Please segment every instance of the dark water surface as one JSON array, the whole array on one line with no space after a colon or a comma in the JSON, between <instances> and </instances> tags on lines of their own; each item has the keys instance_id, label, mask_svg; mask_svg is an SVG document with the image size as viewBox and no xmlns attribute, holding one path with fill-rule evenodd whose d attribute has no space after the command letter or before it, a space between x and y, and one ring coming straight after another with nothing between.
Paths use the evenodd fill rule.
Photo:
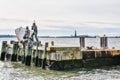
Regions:
<instances>
[{"instance_id":1,"label":"dark water surface","mask_svg":"<svg viewBox=\"0 0 120 80\"><path fill-rule=\"evenodd\" d=\"M22 65L21 63L15 63L7 62L3 61L5 62L0 61L0 80L119 80L120 78L120 66L107 67L95 68L82 68L70 70L60 71L44 70L43 71L40 67L36 67L30 66L32 67Z\"/></svg>"}]
</instances>

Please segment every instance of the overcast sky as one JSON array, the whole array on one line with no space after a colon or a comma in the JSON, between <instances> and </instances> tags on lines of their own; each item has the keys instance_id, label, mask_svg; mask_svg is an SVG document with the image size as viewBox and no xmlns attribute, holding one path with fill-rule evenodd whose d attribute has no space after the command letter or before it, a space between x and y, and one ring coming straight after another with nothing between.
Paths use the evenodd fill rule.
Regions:
<instances>
[{"instance_id":1,"label":"overcast sky","mask_svg":"<svg viewBox=\"0 0 120 80\"><path fill-rule=\"evenodd\" d=\"M72 35L74 34L74 30L77 30L77 34L81 35L85 34L86 35L105 35L103 34L110 35L120 35L120 1L118 0L0 0L0 34L14 34L14 29L15 29L22 26L23 27L29 26L31 29L31 26L34 20L35 20L39 30L39 35L46 35L44 36L51 35L56 35L54 36L61 35Z\"/></svg>"}]
</instances>

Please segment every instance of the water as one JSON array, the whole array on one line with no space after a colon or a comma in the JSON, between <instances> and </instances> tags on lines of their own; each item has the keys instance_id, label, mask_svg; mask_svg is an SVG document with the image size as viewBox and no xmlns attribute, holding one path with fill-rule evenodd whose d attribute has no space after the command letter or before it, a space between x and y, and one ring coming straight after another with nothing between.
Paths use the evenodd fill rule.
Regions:
<instances>
[{"instance_id":1,"label":"water","mask_svg":"<svg viewBox=\"0 0 120 80\"><path fill-rule=\"evenodd\" d=\"M0 80L120 80L120 66L105 67L93 68L81 68L72 70L62 71L43 70L39 67L33 67L35 66L29 67L25 66L20 63L14 63L6 61L0 61ZM77 38L40 38L41 42L44 44L45 42L49 42L54 41L55 43L55 45L64 46L79 46L79 39ZM99 38L87 38L85 39L86 43L85 45L88 46L100 47L100 42ZM109 38L108 41L108 47L110 48L114 47L116 48L120 48L120 38ZM0 41L0 47L2 42L3 41L17 40L14 38L1 38Z\"/></svg>"},{"instance_id":2,"label":"water","mask_svg":"<svg viewBox=\"0 0 120 80\"><path fill-rule=\"evenodd\" d=\"M109 67L105 67L97 69L98 68L94 69L90 69L88 68L89 69L84 68L71 70L67 71L57 71L47 70L43 70L38 67L29 67L22 65L19 63L4 62L0 62L0 80L119 80L120 78L120 66Z\"/></svg>"},{"instance_id":3,"label":"water","mask_svg":"<svg viewBox=\"0 0 120 80\"><path fill-rule=\"evenodd\" d=\"M39 41L40 39L43 45L45 42L49 42L50 43L52 41L54 41L55 45L64 46L78 46L79 47L80 46L79 39L80 38L40 38ZM100 38L85 38L85 47L89 46L93 46L97 48L100 48ZM115 47L116 48L120 48L120 38L108 38L108 47L110 48Z\"/></svg>"},{"instance_id":4,"label":"water","mask_svg":"<svg viewBox=\"0 0 120 80\"><path fill-rule=\"evenodd\" d=\"M79 47L80 46L79 39L80 38L39 38L39 39L43 45L44 44L46 43L44 42L48 42L50 45L51 41L54 41L54 44L57 46L78 46ZM93 46L99 48L100 48L100 38L85 38L85 44L86 48L88 46ZM115 47L116 48L120 48L120 38L108 38L108 47L110 48ZM9 42L11 40L18 40L15 38L0 38L0 46L1 48L2 41L8 41Z\"/></svg>"}]
</instances>

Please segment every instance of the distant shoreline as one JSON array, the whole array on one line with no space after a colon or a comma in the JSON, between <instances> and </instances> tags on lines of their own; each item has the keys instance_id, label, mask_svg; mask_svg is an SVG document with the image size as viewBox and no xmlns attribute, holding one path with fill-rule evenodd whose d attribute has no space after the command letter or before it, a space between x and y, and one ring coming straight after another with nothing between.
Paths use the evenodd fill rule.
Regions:
<instances>
[{"instance_id":1,"label":"distant shoreline","mask_svg":"<svg viewBox=\"0 0 120 80\"><path fill-rule=\"evenodd\" d=\"M16 38L16 36L14 35L0 35L0 38Z\"/></svg>"},{"instance_id":2,"label":"distant shoreline","mask_svg":"<svg viewBox=\"0 0 120 80\"><path fill-rule=\"evenodd\" d=\"M38 36L38 38L77 38L81 37L90 38L99 38L101 36ZM14 35L0 35L0 38L16 38L16 36ZM120 36L108 36L108 38L120 38Z\"/></svg>"}]
</instances>

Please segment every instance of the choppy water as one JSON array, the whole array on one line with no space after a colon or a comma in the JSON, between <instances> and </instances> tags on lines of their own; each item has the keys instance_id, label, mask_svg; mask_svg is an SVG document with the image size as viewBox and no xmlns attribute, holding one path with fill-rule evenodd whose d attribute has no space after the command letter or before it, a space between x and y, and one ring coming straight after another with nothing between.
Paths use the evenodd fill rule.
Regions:
<instances>
[{"instance_id":1,"label":"choppy water","mask_svg":"<svg viewBox=\"0 0 120 80\"><path fill-rule=\"evenodd\" d=\"M0 80L120 80L120 66L107 67L95 68L81 68L72 70L60 71L44 70L43 70L39 67L29 67L22 65L20 64L22 63L13 63L5 61L4 62L0 61ZM79 39L77 38L49 38L51 39L45 38L41 38L43 39L40 39L44 45L45 42L49 42L54 41L55 43L55 45L59 45L63 46L67 45L68 46L79 46ZM100 42L99 38L87 38L86 40L85 38L86 44L86 46L91 46L100 47ZM108 45L110 48L113 47L120 48L120 38L111 38L109 39L108 40ZM13 39L6 38L2 39L1 37L0 42L0 43L5 40L7 41L12 40L16 40L12 38Z\"/></svg>"},{"instance_id":2,"label":"choppy water","mask_svg":"<svg viewBox=\"0 0 120 80\"><path fill-rule=\"evenodd\" d=\"M90 68L86 69L86 68L77 69L65 71L55 71L47 70L43 70L38 67L29 67L22 65L19 63L3 62L0 61L0 80L120 80L120 66L108 67L103 67L98 69L96 68L97 69Z\"/></svg>"}]
</instances>

